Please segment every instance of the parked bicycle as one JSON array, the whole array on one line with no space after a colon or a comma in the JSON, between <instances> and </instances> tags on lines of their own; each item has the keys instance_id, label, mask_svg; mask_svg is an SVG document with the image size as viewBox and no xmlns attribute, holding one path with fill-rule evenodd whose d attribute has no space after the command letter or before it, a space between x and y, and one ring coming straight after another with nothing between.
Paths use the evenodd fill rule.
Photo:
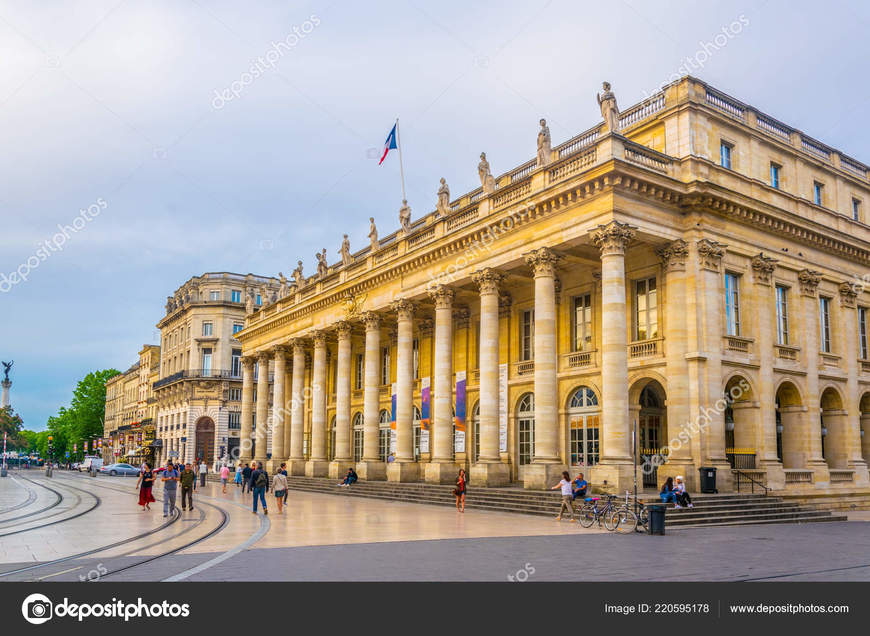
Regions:
<instances>
[{"instance_id":1,"label":"parked bicycle","mask_svg":"<svg viewBox=\"0 0 870 636\"><path fill-rule=\"evenodd\" d=\"M620 506L612 508L611 514L610 525L617 531L624 534L632 533L639 530L644 531L648 528L648 510L642 502L631 502L628 491L626 491L624 503Z\"/></svg>"},{"instance_id":2,"label":"parked bicycle","mask_svg":"<svg viewBox=\"0 0 870 636\"><path fill-rule=\"evenodd\" d=\"M615 509L614 502L617 498L612 495L608 495L603 503L599 497L593 497L587 498L579 513L579 521L580 525L586 528L591 527L596 521L601 527L602 523L607 530L612 531L617 528L618 518L613 515Z\"/></svg>"}]
</instances>

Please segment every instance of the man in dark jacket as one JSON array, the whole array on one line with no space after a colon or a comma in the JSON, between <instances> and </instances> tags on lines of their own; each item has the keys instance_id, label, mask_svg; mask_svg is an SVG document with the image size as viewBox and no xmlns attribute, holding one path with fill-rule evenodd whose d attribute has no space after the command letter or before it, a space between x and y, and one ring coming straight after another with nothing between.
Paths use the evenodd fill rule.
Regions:
<instances>
[{"instance_id":1,"label":"man in dark jacket","mask_svg":"<svg viewBox=\"0 0 870 636\"><path fill-rule=\"evenodd\" d=\"M251 479L252 469L248 463L245 463L242 473L243 494L247 491L251 491Z\"/></svg>"},{"instance_id":2,"label":"man in dark jacket","mask_svg":"<svg viewBox=\"0 0 870 636\"><path fill-rule=\"evenodd\" d=\"M189 510L193 510L192 499L192 495L196 480L196 475L190 463L187 463L181 473L180 477L182 496L182 510L186 510L189 506Z\"/></svg>"},{"instance_id":3,"label":"man in dark jacket","mask_svg":"<svg viewBox=\"0 0 870 636\"><path fill-rule=\"evenodd\" d=\"M252 472L251 481L253 496L253 513L257 515L258 500L262 502L262 506L264 515L268 514L265 496L265 492L269 489L269 480L267 472L264 470L262 462L256 462L256 469Z\"/></svg>"}]
</instances>

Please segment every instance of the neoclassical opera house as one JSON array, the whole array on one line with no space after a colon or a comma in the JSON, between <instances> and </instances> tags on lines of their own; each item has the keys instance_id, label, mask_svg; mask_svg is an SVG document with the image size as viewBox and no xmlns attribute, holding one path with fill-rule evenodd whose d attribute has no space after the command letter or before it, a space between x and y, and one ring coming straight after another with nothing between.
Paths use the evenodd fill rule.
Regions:
<instances>
[{"instance_id":1,"label":"neoclassical opera house","mask_svg":"<svg viewBox=\"0 0 870 636\"><path fill-rule=\"evenodd\" d=\"M469 469L473 485L519 484L538 490L556 482L562 470L582 471L593 485L618 492L631 487L635 474L649 487L678 474L697 489L700 467L717 467L720 492L748 479L778 491L848 493L867 488L870 441L870 353L868 347L870 248L868 166L689 76L639 104L620 112L608 85L601 97L602 123L563 143L554 145L542 120L536 158L497 177L482 156L479 188L451 201L442 185L436 210L379 239L373 224L369 246L329 266L324 253L316 276L294 275L268 303L248 314L238 338L243 346L242 439L242 458L287 462L292 474L336 477L353 464L362 479L452 483L460 466Z\"/></svg>"}]
</instances>

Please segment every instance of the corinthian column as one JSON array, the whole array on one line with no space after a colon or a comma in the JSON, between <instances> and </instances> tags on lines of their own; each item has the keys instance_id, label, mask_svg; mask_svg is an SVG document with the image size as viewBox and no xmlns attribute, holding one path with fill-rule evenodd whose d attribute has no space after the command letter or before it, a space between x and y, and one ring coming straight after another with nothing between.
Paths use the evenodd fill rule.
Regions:
<instances>
[{"instance_id":1,"label":"corinthian column","mask_svg":"<svg viewBox=\"0 0 870 636\"><path fill-rule=\"evenodd\" d=\"M628 393L627 338L627 314L625 268L625 249L635 233L631 226L614 220L607 224L601 225L592 233L592 239L601 251L602 273L602 431L601 463L595 474L595 481L602 483L605 479L609 486L619 492L633 486L633 459L631 455L631 446Z\"/></svg>"},{"instance_id":2,"label":"corinthian column","mask_svg":"<svg viewBox=\"0 0 870 636\"><path fill-rule=\"evenodd\" d=\"M524 476L524 487L538 489L549 487L567 467L562 463L559 436L557 382L557 362L555 266L560 257L548 248L543 247L524 255L526 262L533 271L535 296L534 353L535 438L532 464L526 468Z\"/></svg>"},{"instance_id":3,"label":"corinthian column","mask_svg":"<svg viewBox=\"0 0 870 636\"><path fill-rule=\"evenodd\" d=\"M241 423L239 453L239 462L249 462L252 458L252 438L253 424L254 402L253 396L254 392L254 359L250 356L244 356L242 359L242 375L243 379L241 413Z\"/></svg>"},{"instance_id":4,"label":"corinthian column","mask_svg":"<svg viewBox=\"0 0 870 636\"><path fill-rule=\"evenodd\" d=\"M267 353L263 352L257 355L258 367L255 433L254 459L266 463L268 437L269 419L269 361L270 357Z\"/></svg>"},{"instance_id":5,"label":"corinthian column","mask_svg":"<svg viewBox=\"0 0 870 636\"><path fill-rule=\"evenodd\" d=\"M455 293L453 289L443 285L437 285L428 292L435 303L434 383L434 424L433 428L434 440L432 459L426 466L426 481L432 483L453 483L459 468L454 461L453 424L452 414L453 380L453 320L452 315Z\"/></svg>"},{"instance_id":6,"label":"corinthian column","mask_svg":"<svg viewBox=\"0 0 870 636\"><path fill-rule=\"evenodd\" d=\"M392 307L397 313L397 373L396 377L397 391L396 417L397 435L397 447L396 460L387 467L387 480L392 481L416 481L419 477L418 465L415 460L413 442L413 324L414 305L410 300L403 299L393 302Z\"/></svg>"},{"instance_id":7,"label":"corinthian column","mask_svg":"<svg viewBox=\"0 0 870 636\"><path fill-rule=\"evenodd\" d=\"M328 475L327 447L326 388L327 375L326 344L326 334L322 332L315 332L313 336L314 346L311 409L311 449L310 458L306 464L306 477L324 477Z\"/></svg>"},{"instance_id":8,"label":"corinthian column","mask_svg":"<svg viewBox=\"0 0 870 636\"><path fill-rule=\"evenodd\" d=\"M859 346L857 304L857 297L861 290L861 285L851 282L843 282L839 287L841 322L843 326L844 363L847 373L847 384L844 422L834 439L840 441L840 445L832 444L832 455L835 459L839 454L841 466L854 470L854 482L856 486L867 486L869 478L867 464L862 456L862 441L860 435L861 426L860 395L858 384L858 356ZM833 428L829 426L829 432Z\"/></svg>"},{"instance_id":9,"label":"corinthian column","mask_svg":"<svg viewBox=\"0 0 870 636\"><path fill-rule=\"evenodd\" d=\"M806 378L806 401L802 427L803 447L806 458L806 466L814 471L814 482L829 482L828 462L822 457L821 436L819 374L819 304L817 292L821 277L820 272L804 268L798 275L801 297L802 315L801 320L803 325Z\"/></svg>"},{"instance_id":10,"label":"corinthian column","mask_svg":"<svg viewBox=\"0 0 870 636\"><path fill-rule=\"evenodd\" d=\"M300 339L296 339L291 342L293 359L291 387L290 418L290 444L287 470L290 475L305 475L304 444L304 407L305 351L303 343Z\"/></svg>"},{"instance_id":11,"label":"corinthian column","mask_svg":"<svg viewBox=\"0 0 870 636\"><path fill-rule=\"evenodd\" d=\"M269 463L269 471L274 472L286 458L284 442L285 438L285 411L284 384L286 371L285 360L285 347L277 346L274 350L273 410L270 424L272 429L272 451Z\"/></svg>"},{"instance_id":12,"label":"corinthian column","mask_svg":"<svg viewBox=\"0 0 870 636\"><path fill-rule=\"evenodd\" d=\"M374 312L365 312L361 316L365 329L364 386L364 405L363 410L364 424L362 461L357 464L356 470L361 480L386 480L386 465L379 457L379 410L380 320L380 315Z\"/></svg>"},{"instance_id":13,"label":"corinthian column","mask_svg":"<svg viewBox=\"0 0 870 636\"><path fill-rule=\"evenodd\" d=\"M345 474L353 458L350 451L351 403L350 377L351 373L351 325L347 322L341 322L336 326L338 339L337 357L336 416L336 434L334 459L329 465L329 477L335 479Z\"/></svg>"}]
</instances>

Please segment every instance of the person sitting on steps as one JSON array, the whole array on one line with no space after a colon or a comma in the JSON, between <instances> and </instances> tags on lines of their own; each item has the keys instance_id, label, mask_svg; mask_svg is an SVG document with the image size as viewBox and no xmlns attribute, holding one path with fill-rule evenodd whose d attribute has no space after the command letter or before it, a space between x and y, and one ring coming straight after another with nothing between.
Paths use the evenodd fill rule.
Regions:
<instances>
[{"instance_id":1,"label":"person sitting on steps","mask_svg":"<svg viewBox=\"0 0 870 636\"><path fill-rule=\"evenodd\" d=\"M689 509L694 507L690 497L686 489L682 476L676 476L676 485L674 486L675 502L675 507L680 508L686 505Z\"/></svg>"},{"instance_id":2,"label":"person sitting on steps","mask_svg":"<svg viewBox=\"0 0 870 636\"><path fill-rule=\"evenodd\" d=\"M672 502L676 503L676 496L674 487L673 478L668 477L666 481L663 485L660 494L661 501L666 504L667 503Z\"/></svg>"}]
</instances>

